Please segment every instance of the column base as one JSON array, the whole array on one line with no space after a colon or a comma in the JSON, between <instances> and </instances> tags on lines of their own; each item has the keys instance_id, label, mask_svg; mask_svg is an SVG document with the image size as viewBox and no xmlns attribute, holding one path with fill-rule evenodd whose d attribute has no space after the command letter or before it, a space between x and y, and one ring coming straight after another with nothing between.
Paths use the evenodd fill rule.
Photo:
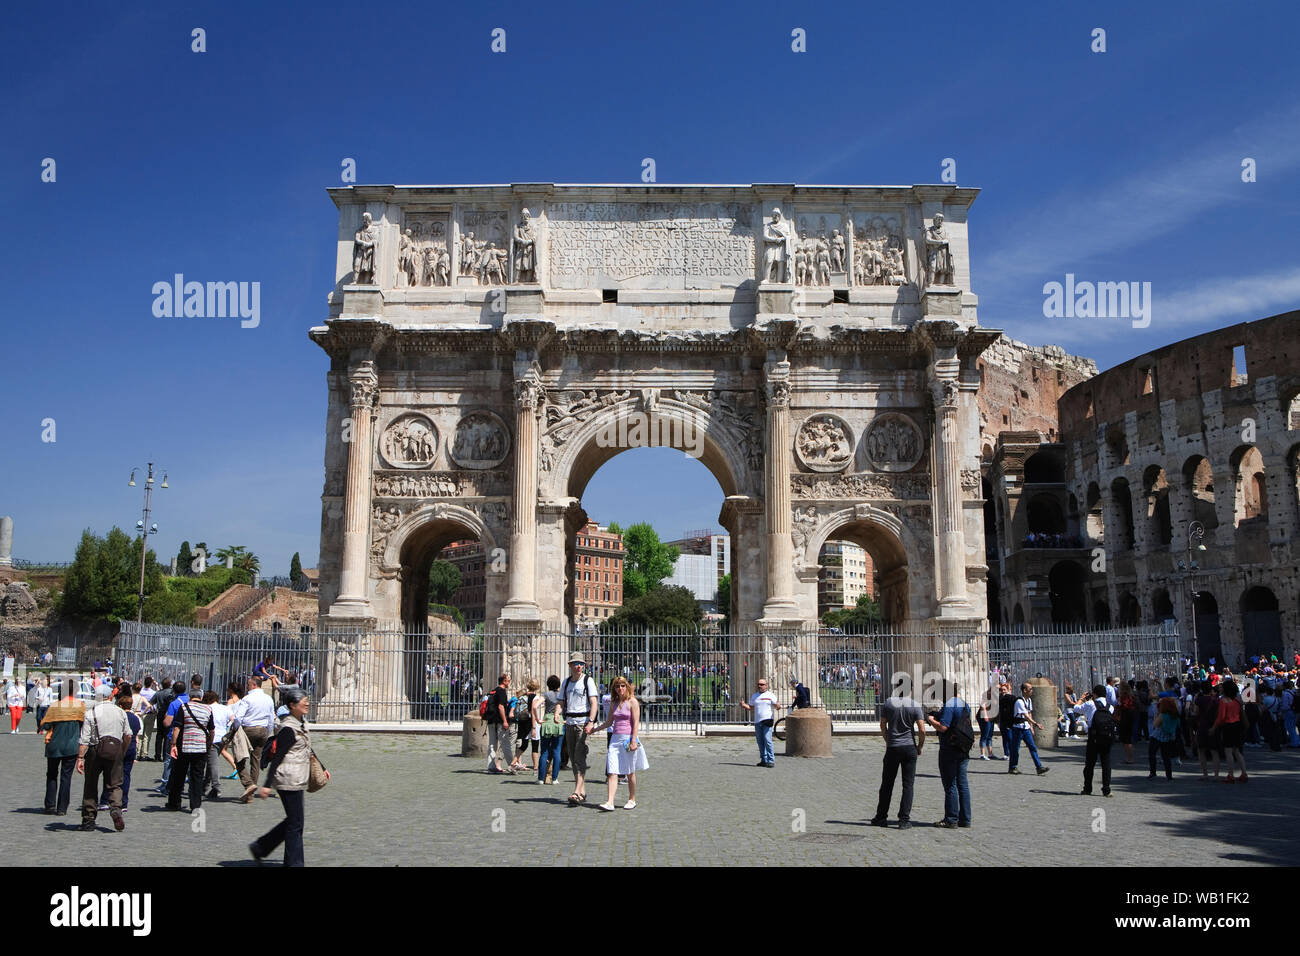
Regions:
<instances>
[{"instance_id":1,"label":"column base","mask_svg":"<svg viewBox=\"0 0 1300 956\"><path fill-rule=\"evenodd\" d=\"M974 608L966 598L956 598L940 599L937 617L945 621L950 620L971 619L974 615Z\"/></svg>"},{"instance_id":2,"label":"column base","mask_svg":"<svg viewBox=\"0 0 1300 956\"><path fill-rule=\"evenodd\" d=\"M497 620L498 629L504 631L539 630L542 624L540 608L536 602L509 602L502 607L500 615Z\"/></svg>"},{"instance_id":3,"label":"column base","mask_svg":"<svg viewBox=\"0 0 1300 956\"><path fill-rule=\"evenodd\" d=\"M370 603L366 598L345 595L339 597L331 606L327 613L327 617L345 619L351 624L356 623L357 619L367 619L373 623L376 619Z\"/></svg>"},{"instance_id":4,"label":"column base","mask_svg":"<svg viewBox=\"0 0 1300 956\"><path fill-rule=\"evenodd\" d=\"M762 630L798 630L803 628L807 623L799 614L798 606L792 601L786 602L782 601L765 604L763 610L763 616L754 623Z\"/></svg>"}]
</instances>

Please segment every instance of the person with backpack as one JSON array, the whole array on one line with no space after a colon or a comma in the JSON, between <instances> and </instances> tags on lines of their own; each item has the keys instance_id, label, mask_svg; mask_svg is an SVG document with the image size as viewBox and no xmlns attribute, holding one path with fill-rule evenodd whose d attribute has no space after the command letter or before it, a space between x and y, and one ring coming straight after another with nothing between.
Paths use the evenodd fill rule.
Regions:
<instances>
[{"instance_id":1,"label":"person with backpack","mask_svg":"<svg viewBox=\"0 0 1300 956\"><path fill-rule=\"evenodd\" d=\"M1043 730L1042 726L1033 718L1032 685L1024 682L1021 686L1021 696L1015 699L1014 703L1012 737L1012 747L1008 773L1019 774L1017 767L1021 742L1024 742L1040 776L1049 772L1050 768L1043 765L1038 753L1033 734L1034 729Z\"/></svg>"},{"instance_id":2,"label":"person with backpack","mask_svg":"<svg viewBox=\"0 0 1300 956\"><path fill-rule=\"evenodd\" d=\"M546 784L550 775L549 784L558 783L560 750L564 734L563 704L558 692L562 683L556 674L547 678L547 691L542 695L536 696L533 701L534 720L538 730L540 748L538 784Z\"/></svg>"},{"instance_id":3,"label":"person with backpack","mask_svg":"<svg viewBox=\"0 0 1300 956\"><path fill-rule=\"evenodd\" d=\"M1300 733L1297 729L1297 715L1300 711L1300 696L1297 691L1294 681L1288 679L1283 686L1281 697L1281 715L1287 739L1287 746L1291 748L1300 748Z\"/></svg>"},{"instance_id":4,"label":"person with backpack","mask_svg":"<svg viewBox=\"0 0 1300 956\"><path fill-rule=\"evenodd\" d=\"M509 685L512 677L507 673L502 673L499 677L498 685L479 708L487 724L489 739L489 751L486 772L490 774L515 773L513 766L501 767L502 758L510 762L513 755L513 729L511 723L512 706L510 702Z\"/></svg>"},{"instance_id":5,"label":"person with backpack","mask_svg":"<svg viewBox=\"0 0 1300 956\"><path fill-rule=\"evenodd\" d=\"M1016 697L1011 693L1011 681L1004 681L999 685L998 712L998 724L1002 741L1003 753L1003 759L1009 759L1011 752Z\"/></svg>"},{"instance_id":6,"label":"person with backpack","mask_svg":"<svg viewBox=\"0 0 1300 956\"><path fill-rule=\"evenodd\" d=\"M180 811L182 790L188 778L189 809L191 813L201 808L204 792L204 779L208 764L208 753L214 741L215 725L211 707L203 702L200 687L196 685L187 699L181 701L175 715L174 730L171 752L174 763L165 810Z\"/></svg>"},{"instance_id":7,"label":"person with backpack","mask_svg":"<svg viewBox=\"0 0 1300 956\"><path fill-rule=\"evenodd\" d=\"M941 828L969 828L972 824L971 800L967 772L971 750L975 741L969 705L960 697L957 683L953 681L951 697L946 700L939 716L929 715L926 721L939 732L938 762L941 780L945 793L945 816L935 826Z\"/></svg>"},{"instance_id":8,"label":"person with backpack","mask_svg":"<svg viewBox=\"0 0 1300 956\"><path fill-rule=\"evenodd\" d=\"M526 693L518 698L515 707L517 751L511 766L517 772L527 769L520 763L520 759L528 750L531 742L532 762L532 772L537 773L538 756L540 743L539 722L534 720L534 705L538 697L539 683L536 678L529 678L526 687Z\"/></svg>"},{"instance_id":9,"label":"person with backpack","mask_svg":"<svg viewBox=\"0 0 1300 956\"><path fill-rule=\"evenodd\" d=\"M1098 684L1092 689L1092 701L1094 708L1089 720L1085 755L1083 795L1091 795L1095 765L1100 762L1102 770L1101 788L1103 797L1111 797L1111 747L1121 735L1121 725L1115 718L1106 702L1105 686Z\"/></svg>"},{"instance_id":10,"label":"person with backpack","mask_svg":"<svg viewBox=\"0 0 1300 956\"><path fill-rule=\"evenodd\" d=\"M569 658L570 674L562 684L561 697L564 706L565 728L564 739L574 777L574 791L568 799L569 806L577 806L586 802L585 777L588 767L588 736L596 723L596 716L599 703L598 688L589 674L584 673L585 657L579 652L575 652Z\"/></svg>"}]
</instances>

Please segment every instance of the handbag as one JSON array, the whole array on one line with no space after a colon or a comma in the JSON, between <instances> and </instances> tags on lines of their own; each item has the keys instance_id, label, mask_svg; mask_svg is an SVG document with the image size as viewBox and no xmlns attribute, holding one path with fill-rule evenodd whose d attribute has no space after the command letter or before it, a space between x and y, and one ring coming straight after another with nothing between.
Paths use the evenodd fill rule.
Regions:
<instances>
[{"instance_id":1,"label":"handbag","mask_svg":"<svg viewBox=\"0 0 1300 956\"><path fill-rule=\"evenodd\" d=\"M95 715L96 732L98 739L95 750L99 758L112 762L122 759L124 752L123 742L120 737L104 736L99 736L98 719Z\"/></svg>"},{"instance_id":2,"label":"handbag","mask_svg":"<svg viewBox=\"0 0 1300 956\"><path fill-rule=\"evenodd\" d=\"M308 793L314 793L324 788L328 782L328 778L326 770L312 749L310 756L310 764L309 777L307 789Z\"/></svg>"}]
</instances>

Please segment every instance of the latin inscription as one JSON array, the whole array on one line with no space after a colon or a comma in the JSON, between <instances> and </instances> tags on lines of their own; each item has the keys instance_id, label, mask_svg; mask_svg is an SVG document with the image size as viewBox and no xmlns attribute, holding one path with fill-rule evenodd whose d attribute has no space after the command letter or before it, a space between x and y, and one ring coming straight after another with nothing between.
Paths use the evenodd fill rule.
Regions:
<instances>
[{"instance_id":1,"label":"latin inscription","mask_svg":"<svg viewBox=\"0 0 1300 956\"><path fill-rule=\"evenodd\" d=\"M657 203L558 203L548 206L550 270L553 285L563 287L598 285L604 280L652 288L735 285L754 277L754 245L750 206L726 203L681 205Z\"/></svg>"}]
</instances>

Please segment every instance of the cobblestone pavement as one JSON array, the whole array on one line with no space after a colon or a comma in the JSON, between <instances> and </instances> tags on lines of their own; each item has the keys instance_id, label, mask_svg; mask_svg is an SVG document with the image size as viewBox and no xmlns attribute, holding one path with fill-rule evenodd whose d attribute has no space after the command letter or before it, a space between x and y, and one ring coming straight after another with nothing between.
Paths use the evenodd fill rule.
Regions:
<instances>
[{"instance_id":1,"label":"cobblestone pavement","mask_svg":"<svg viewBox=\"0 0 1300 956\"><path fill-rule=\"evenodd\" d=\"M1038 777L1023 753L1020 776L1007 775L1005 762L970 762L974 828L948 831L930 826L943 815L935 748L927 745L919 762L911 831L893 829L900 789L896 788L888 830L866 826L877 799L883 746L877 738L835 737L833 759L785 759L778 754L775 769L759 768L752 738L647 738L650 769L641 774L637 809L602 814L604 780L589 783L587 806L570 809L571 774L554 786L539 786L532 775L497 777L482 774L485 760L460 758L458 736L320 735L313 742L335 777L325 791L307 796L306 856L309 865L485 864L525 858L548 864L729 865L1008 865L1131 865L1294 864L1298 847L1294 814L1300 753L1248 749L1249 785L1203 784L1190 761L1170 781L1148 779L1143 744L1136 765L1117 764L1113 799L1080 796L1083 743L1071 740L1043 757L1052 772ZM248 865L247 843L283 818L276 799L236 804L237 781L222 781L226 799L205 802L203 818L161 811L163 799L148 792L162 765L136 763L125 834L116 834L104 813L97 834L76 832L81 777L74 777L73 811L61 819L41 814L45 766L39 736L29 733L0 736L0 796L7 810L5 847L13 858L90 861L92 851L125 846L128 853L96 857L106 864L155 864L160 846L188 864ZM593 743L592 759L603 771L604 743Z\"/></svg>"}]
</instances>

